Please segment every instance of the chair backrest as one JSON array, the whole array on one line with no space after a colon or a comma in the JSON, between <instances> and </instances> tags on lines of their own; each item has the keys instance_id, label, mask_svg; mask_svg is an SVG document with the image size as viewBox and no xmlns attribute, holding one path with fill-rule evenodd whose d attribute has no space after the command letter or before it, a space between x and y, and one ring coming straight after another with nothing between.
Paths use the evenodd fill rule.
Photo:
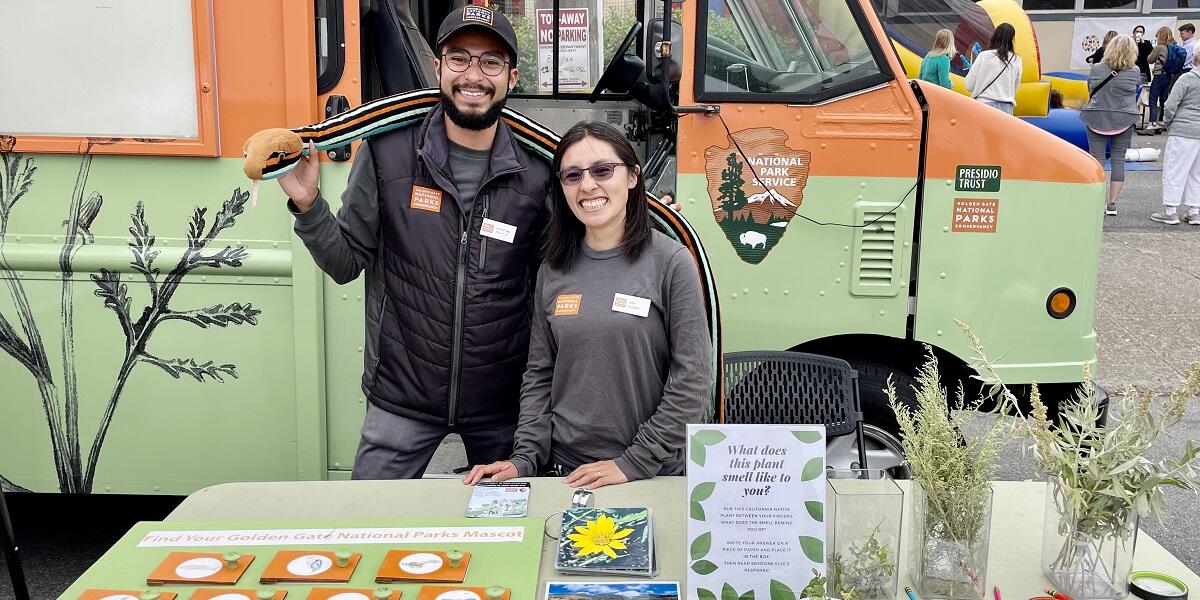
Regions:
<instances>
[{"instance_id":1,"label":"chair backrest","mask_svg":"<svg viewBox=\"0 0 1200 600\"><path fill-rule=\"evenodd\" d=\"M828 437L833 437L854 432L863 419L858 402L857 373L846 361L829 357L788 351L749 351L724 354L724 422L729 423L750 423L773 424L797 423L826 424Z\"/></svg>"}]
</instances>

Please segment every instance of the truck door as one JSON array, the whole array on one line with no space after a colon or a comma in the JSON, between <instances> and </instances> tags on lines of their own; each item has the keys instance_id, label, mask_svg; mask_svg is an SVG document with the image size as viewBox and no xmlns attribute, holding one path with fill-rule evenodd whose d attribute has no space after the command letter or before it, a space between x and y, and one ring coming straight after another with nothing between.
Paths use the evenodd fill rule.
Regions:
<instances>
[{"instance_id":1,"label":"truck door","mask_svg":"<svg viewBox=\"0 0 1200 600\"><path fill-rule=\"evenodd\" d=\"M726 351L793 348L814 340L856 333L905 338L909 311L909 283L922 119L920 107L879 25L867 16L871 4L857 0L702 0L682 4L685 32L679 104L716 106L720 112L692 112L679 117L678 188L685 215L701 235L715 270L721 297Z\"/></svg>"}]
</instances>

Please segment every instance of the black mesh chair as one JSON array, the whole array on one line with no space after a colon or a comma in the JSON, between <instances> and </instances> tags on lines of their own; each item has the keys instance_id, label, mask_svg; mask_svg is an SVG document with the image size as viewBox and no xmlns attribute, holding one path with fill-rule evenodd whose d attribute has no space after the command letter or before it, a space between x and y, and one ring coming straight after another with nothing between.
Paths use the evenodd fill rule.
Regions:
<instances>
[{"instance_id":1,"label":"black mesh chair","mask_svg":"<svg viewBox=\"0 0 1200 600\"><path fill-rule=\"evenodd\" d=\"M844 360L805 353L782 351L747 351L724 354L724 399L723 422L735 424L826 424L827 437L854 434L856 438L860 468L867 468L858 385L857 372Z\"/></svg>"}]
</instances>

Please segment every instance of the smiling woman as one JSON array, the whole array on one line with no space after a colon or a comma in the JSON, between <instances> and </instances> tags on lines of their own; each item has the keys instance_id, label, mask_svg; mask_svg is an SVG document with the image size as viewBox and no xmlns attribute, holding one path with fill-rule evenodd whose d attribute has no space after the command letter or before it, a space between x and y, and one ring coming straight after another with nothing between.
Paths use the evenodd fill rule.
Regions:
<instances>
[{"instance_id":1,"label":"smiling woman","mask_svg":"<svg viewBox=\"0 0 1200 600\"><path fill-rule=\"evenodd\" d=\"M512 459L474 467L464 482L472 485L488 475L497 480L541 474L566 475L565 484L593 489L627 481L682 473L685 424L699 422L704 409L705 392L711 384L711 341L705 328L701 293L695 265L684 247L651 228L646 203L629 199L644 196L641 166L622 132L605 123L585 122L573 126L560 141L551 166L560 183L553 187L553 204L535 294L530 353L522 388L521 406Z\"/></svg>"}]
</instances>

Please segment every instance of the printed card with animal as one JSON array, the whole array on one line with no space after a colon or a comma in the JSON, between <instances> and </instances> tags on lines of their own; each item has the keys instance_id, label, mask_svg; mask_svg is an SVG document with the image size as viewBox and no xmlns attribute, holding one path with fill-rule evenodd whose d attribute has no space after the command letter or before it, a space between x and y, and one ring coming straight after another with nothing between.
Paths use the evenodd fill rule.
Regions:
<instances>
[{"instance_id":1,"label":"printed card with animal","mask_svg":"<svg viewBox=\"0 0 1200 600\"><path fill-rule=\"evenodd\" d=\"M404 582L433 582L460 583L465 580L468 566L472 553L453 550L447 552L416 550L390 550L385 557L376 576L376 582L381 583Z\"/></svg>"},{"instance_id":2,"label":"printed card with animal","mask_svg":"<svg viewBox=\"0 0 1200 600\"><path fill-rule=\"evenodd\" d=\"M179 584L201 584L232 585L236 583L254 559L254 555L231 552L223 554L215 553L172 552L167 555L147 578L148 585Z\"/></svg>"},{"instance_id":3,"label":"printed card with animal","mask_svg":"<svg viewBox=\"0 0 1200 600\"><path fill-rule=\"evenodd\" d=\"M261 584L289 583L348 583L361 557L361 553L342 550L336 552L312 550L298 551L285 550L277 553L259 578Z\"/></svg>"}]
</instances>

